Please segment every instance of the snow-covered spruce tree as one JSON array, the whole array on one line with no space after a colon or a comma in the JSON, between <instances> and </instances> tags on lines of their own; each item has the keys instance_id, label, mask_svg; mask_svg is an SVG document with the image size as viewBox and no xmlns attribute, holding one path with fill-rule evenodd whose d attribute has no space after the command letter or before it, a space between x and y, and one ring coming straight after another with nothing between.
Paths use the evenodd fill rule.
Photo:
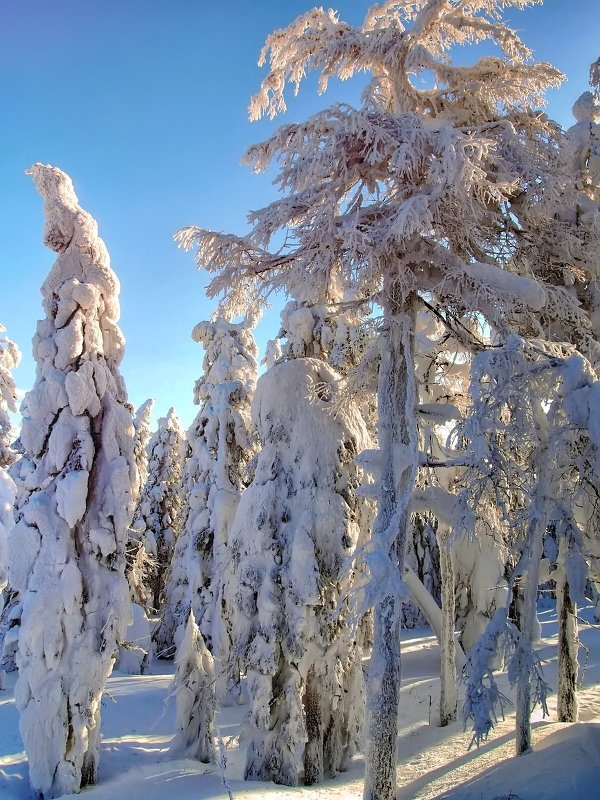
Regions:
<instances>
[{"instance_id":1,"label":"snow-covered spruce tree","mask_svg":"<svg viewBox=\"0 0 600 800\"><path fill-rule=\"evenodd\" d=\"M0 468L5 469L11 466L17 456L11 446L13 438L13 430L8 412L17 412L16 401L17 395L15 383L11 373L19 365L21 354L17 345L5 336L0 339ZM6 328L0 323L0 334L5 332Z\"/></svg>"},{"instance_id":2,"label":"snow-covered spruce tree","mask_svg":"<svg viewBox=\"0 0 600 800\"><path fill-rule=\"evenodd\" d=\"M181 479L185 437L174 409L170 408L167 417L159 419L157 428L148 445L148 475L141 497L138 511L132 527L144 548L153 558L152 565L144 555L145 562L149 564L149 572L146 598L140 597L141 603L159 612L164 600L167 576L181 524Z\"/></svg>"},{"instance_id":3,"label":"snow-covered spruce tree","mask_svg":"<svg viewBox=\"0 0 600 800\"><path fill-rule=\"evenodd\" d=\"M17 659L19 674L14 697L20 713L20 727L29 762L30 781L36 796L46 799L74 792L96 780L100 731L100 699L130 618L130 605L124 572L126 535L138 479L133 451L134 433L124 383L118 369L123 353L123 338L119 330L118 280L109 265L109 256L92 217L79 206L70 178L57 168L36 163L30 171L43 200L46 217L44 243L59 255L41 289L46 318L39 322L32 346L37 366L36 381L24 404L25 413L21 435L25 459L30 465L15 527L9 537L9 574L11 585L20 592L23 604Z\"/></svg>"},{"instance_id":4,"label":"snow-covered spruce tree","mask_svg":"<svg viewBox=\"0 0 600 800\"><path fill-rule=\"evenodd\" d=\"M16 493L16 488L14 482L7 472L7 468L13 464L17 456L12 447L12 427L8 412L16 412L16 387L11 373L18 365L21 355L17 345L6 337L1 337L0 342L0 594L7 584L7 565L6 542L8 534L13 525L13 506ZM4 333L6 329L0 323L0 333Z\"/></svg>"},{"instance_id":5,"label":"snow-covered spruce tree","mask_svg":"<svg viewBox=\"0 0 600 800\"><path fill-rule=\"evenodd\" d=\"M135 603L149 609L149 585L154 567L154 558L151 553L152 547L148 551L145 540L147 533L143 523L139 530L134 527L130 528L128 537L126 553L126 575L130 589L131 600ZM147 481L148 473L148 459L147 448L151 435L150 419L154 405L154 399L149 399L139 407L134 417L134 427L135 431L134 452L140 480L138 495L135 499L136 509L134 516L135 523L140 523L139 504L141 497L141 491Z\"/></svg>"},{"instance_id":6,"label":"snow-covered spruce tree","mask_svg":"<svg viewBox=\"0 0 600 800\"><path fill-rule=\"evenodd\" d=\"M326 298L334 274L359 297L378 301L384 314L378 396L380 465L379 511L373 534L378 562L389 556L387 579L378 571L379 594L375 613L375 640L369 678L369 726L365 798L389 800L395 796L395 759L400 670L398 579L403 576L409 503L418 465L414 355L415 317L425 293L434 301L428 304L450 325L468 310L478 310L494 325L507 325L512 311L521 310L523 321L543 307L553 287L542 288L532 277L535 261L506 256L503 244L513 201L520 199L522 216L534 202L542 217L545 186L553 187L556 159L553 125L532 109L543 101L544 90L559 83L562 76L548 64L530 62L531 53L498 17L502 6L525 7L529 0L480 0L467 4L459 0L394 0L372 7L360 27L342 23L334 12L315 8L268 38L260 60L272 66L249 110L253 118L285 111L284 91L288 80L297 87L309 69L320 70L322 91L333 74L346 79L363 70L373 75L359 110L343 103L316 114L303 123L283 125L268 141L250 148L245 157L257 172L279 164L278 184L285 196L250 215L251 232L242 237L189 227L178 234L183 247L197 247L197 263L214 274L208 290L212 296L226 292L221 307L228 314L262 307L271 291L284 289L294 296L308 283L312 297ZM447 54L452 45L492 40L502 53L465 67L453 66ZM275 234L284 230L284 249L268 250ZM419 74L434 75L434 88L419 88ZM536 195L525 192L534 183Z\"/></svg>"},{"instance_id":7,"label":"snow-covered spruce tree","mask_svg":"<svg viewBox=\"0 0 600 800\"><path fill-rule=\"evenodd\" d=\"M234 610L232 629L232 665L239 659L245 667L251 708L247 725L248 744L245 777L254 780L272 780L290 785L315 783L343 769L349 757L360 745L363 700L361 654L349 625L350 610L346 596L352 591L353 573L347 568L360 536L364 502L355 495L363 473L353 461L357 452L370 446L365 426L357 407L345 399L343 381L324 361L301 357L274 366L259 379L252 408L262 447L258 455L254 480L241 497L230 535L224 597Z\"/></svg>"},{"instance_id":8,"label":"snow-covered spruce tree","mask_svg":"<svg viewBox=\"0 0 600 800\"><path fill-rule=\"evenodd\" d=\"M134 417L135 441L134 450L140 481L140 487L144 486L148 477L148 454L147 450L151 435L151 415L156 401L152 398L147 400L138 408Z\"/></svg>"},{"instance_id":9,"label":"snow-covered spruce tree","mask_svg":"<svg viewBox=\"0 0 600 800\"><path fill-rule=\"evenodd\" d=\"M187 433L188 455L183 474L184 491L187 501L181 535L172 564L163 619L154 636L158 651L168 657L173 654L176 629L185 623L190 606L204 639L217 659L217 689L222 694L222 677L229 650L229 631L228 610L221 599L222 569L228 558L227 545L229 531L241 493L249 482L247 466L256 449L250 429L250 405L257 378L257 348L249 323L233 324L221 318L210 322L201 322L194 329L192 337L204 346L203 375L195 384L194 401L200 409Z\"/></svg>"},{"instance_id":10,"label":"snow-covered spruce tree","mask_svg":"<svg viewBox=\"0 0 600 800\"><path fill-rule=\"evenodd\" d=\"M205 763L215 760L215 747L213 731L213 722L216 708L214 659L207 649L191 610L175 657L177 668L174 678L172 692L176 700L176 734L170 745L170 752L173 757L182 758L193 758Z\"/></svg>"}]
</instances>

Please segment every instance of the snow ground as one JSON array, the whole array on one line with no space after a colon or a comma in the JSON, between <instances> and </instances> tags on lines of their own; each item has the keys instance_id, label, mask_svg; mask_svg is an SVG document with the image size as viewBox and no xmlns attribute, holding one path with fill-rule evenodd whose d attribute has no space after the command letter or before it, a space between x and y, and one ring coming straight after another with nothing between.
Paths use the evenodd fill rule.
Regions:
<instances>
[{"instance_id":1,"label":"snow ground","mask_svg":"<svg viewBox=\"0 0 600 800\"><path fill-rule=\"evenodd\" d=\"M580 651L584 684L580 694L580 724L555 723L555 695L550 702L551 721L542 721L540 711L534 712L534 752L514 759L514 714L507 715L482 747L468 751L470 737L459 722L442 730L433 724L437 700L439 660L437 643L427 628L408 632L404 643L403 680L398 748L398 800L573 800L597 797L600 763L600 629L582 626L580 637L587 650ZM174 731L174 702L165 706L173 665L154 661L152 675L132 676L116 672L111 676L103 703L101 759L98 784L82 793L87 800L161 800L166 797L181 800L228 800L218 767L189 760L171 760L167 748ZM240 705L223 708L217 720L226 749L226 774L234 800L294 800L356 800L362 796L363 759L356 756L348 772L315 788L289 788L263 783L241 781L245 754L238 749L237 735L247 707ZM26 761L19 731L13 695L15 673L7 676L6 689L0 693L0 800L30 800ZM553 608L539 612L543 635L538 647L547 679L554 687L556 676L556 616ZM504 678L500 679L501 688L511 695ZM591 608L581 614L591 620Z\"/></svg>"}]
</instances>

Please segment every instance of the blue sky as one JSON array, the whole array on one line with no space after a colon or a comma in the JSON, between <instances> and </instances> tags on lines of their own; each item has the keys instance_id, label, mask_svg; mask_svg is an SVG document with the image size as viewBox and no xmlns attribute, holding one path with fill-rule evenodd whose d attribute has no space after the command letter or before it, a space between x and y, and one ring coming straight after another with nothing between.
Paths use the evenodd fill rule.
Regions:
<instances>
[{"instance_id":1,"label":"blue sky","mask_svg":"<svg viewBox=\"0 0 600 800\"><path fill-rule=\"evenodd\" d=\"M54 164L71 174L82 205L96 217L121 283L121 326L127 341L122 369L133 405L155 396L159 416L175 405L185 426L193 419L192 388L201 371L202 349L189 338L194 324L210 316L214 304L204 296L205 275L196 271L191 255L177 250L171 236L180 227L191 224L235 232L245 232L247 211L264 205L276 196L267 176L255 176L239 163L246 148L287 120L297 120L338 99L358 102L359 86L334 82L325 98L318 97L311 81L296 99L290 97L288 114L275 121L247 122L247 103L264 74L255 64L267 33L284 25L311 6L310 0L230 0L32 0L0 0L0 94L4 121L0 135L0 320L24 353L16 378L20 389L30 389L35 375L30 343L41 308L39 289L54 258L42 245L42 201L24 170L36 161ZM600 54L598 0L546 0L544 5L511 14L510 20L539 59L553 62L569 80L549 97L549 113L565 126L572 124L570 105L587 86L587 68ZM369 3L347 0L331 3L348 22L359 23ZM262 321L256 336L261 346L277 329L279 309L273 308Z\"/></svg>"}]
</instances>

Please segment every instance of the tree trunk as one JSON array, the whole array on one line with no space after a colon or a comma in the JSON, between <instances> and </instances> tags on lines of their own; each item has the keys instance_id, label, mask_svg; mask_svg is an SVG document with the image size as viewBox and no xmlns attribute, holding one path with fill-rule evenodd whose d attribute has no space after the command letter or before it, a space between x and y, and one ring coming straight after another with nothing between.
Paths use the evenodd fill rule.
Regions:
<instances>
[{"instance_id":1,"label":"tree trunk","mask_svg":"<svg viewBox=\"0 0 600 800\"><path fill-rule=\"evenodd\" d=\"M526 582L523 594L522 609L520 617L520 639L519 646L522 652L526 649L531 649L534 641L537 618L537 599L539 580L540 564L543 551L543 536L547 526L546 508L546 479L543 467L541 468L534 499L528 533L528 565L525 572ZM521 663L518 676L516 714L516 754L519 755L531 749L531 688L529 672L524 670ZM541 465L546 457L545 449L540 458Z\"/></svg>"},{"instance_id":2,"label":"tree trunk","mask_svg":"<svg viewBox=\"0 0 600 800\"><path fill-rule=\"evenodd\" d=\"M437 639L440 646L442 641L442 629L444 624L442 611L435 600L425 587L415 572L410 567L406 566L405 577L405 581L414 603L418 606L425 616ZM456 670L460 674L467 662L463 648L455 636L454 645Z\"/></svg>"},{"instance_id":3,"label":"tree trunk","mask_svg":"<svg viewBox=\"0 0 600 800\"><path fill-rule=\"evenodd\" d=\"M455 618L455 581L453 559L449 543L449 531L439 523L438 534L442 588L441 598L443 623L441 632L440 651L440 726L443 727L456 720L458 698L457 685L456 657L454 628Z\"/></svg>"},{"instance_id":4,"label":"tree trunk","mask_svg":"<svg viewBox=\"0 0 600 800\"><path fill-rule=\"evenodd\" d=\"M381 555L388 555L392 574L396 571L398 580L403 579L409 502L416 474L418 451L416 425L416 389L414 367L415 301L411 297L401 303L394 297L394 286L388 286L384 299L385 332L383 342L378 391L379 417L379 445L382 461L378 500L378 512L373 531L373 538ZM374 640L367 686L367 729L368 733L364 795L364 800L394 800L396 795L396 748L401 669L400 642L400 621L401 601L388 573L381 577L387 581L374 613Z\"/></svg>"},{"instance_id":5,"label":"tree trunk","mask_svg":"<svg viewBox=\"0 0 600 800\"><path fill-rule=\"evenodd\" d=\"M557 713L559 722L578 722L577 680L578 676L578 631L576 613L576 604L570 596L570 589L565 569L561 565L557 572L556 584L557 596L558 626L558 670ZM564 548L564 541L561 539L561 552Z\"/></svg>"},{"instance_id":6,"label":"tree trunk","mask_svg":"<svg viewBox=\"0 0 600 800\"><path fill-rule=\"evenodd\" d=\"M311 785L322 782L323 778L323 731L320 686L314 670L312 668L307 676L303 702L306 719L307 740L304 753L304 785Z\"/></svg>"}]
</instances>

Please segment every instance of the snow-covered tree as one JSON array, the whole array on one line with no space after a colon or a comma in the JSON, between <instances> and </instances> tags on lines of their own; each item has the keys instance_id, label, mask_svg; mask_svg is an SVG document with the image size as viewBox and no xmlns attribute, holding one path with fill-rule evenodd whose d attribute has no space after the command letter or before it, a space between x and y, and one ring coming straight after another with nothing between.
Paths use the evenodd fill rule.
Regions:
<instances>
[{"instance_id":1,"label":"snow-covered tree","mask_svg":"<svg viewBox=\"0 0 600 800\"><path fill-rule=\"evenodd\" d=\"M11 373L19 365L21 354L17 345L5 336L0 339L0 469L6 469L16 460L16 454L11 447L13 435L9 412L17 412L16 401L17 395L15 383ZM0 334L5 332L6 328L0 323Z\"/></svg>"},{"instance_id":2,"label":"snow-covered tree","mask_svg":"<svg viewBox=\"0 0 600 800\"><path fill-rule=\"evenodd\" d=\"M140 481L140 487L144 486L148 477L148 454L147 450L151 435L151 415L156 401L152 398L147 400L138 408L134 417L135 439L135 444L134 448Z\"/></svg>"},{"instance_id":3,"label":"snow-covered tree","mask_svg":"<svg viewBox=\"0 0 600 800\"><path fill-rule=\"evenodd\" d=\"M310 68L320 71L322 91L332 75L347 79L359 71L373 75L359 110L342 103L314 115L304 123L283 125L268 141L250 148L245 157L257 172L278 164L277 183L285 196L250 215L251 232L242 237L189 227L178 234L184 247L197 247L197 263L213 273L209 294L226 293L221 307L232 314L262 307L271 292L283 289L295 297L308 285L311 297L326 301L333 276L360 297L378 302L383 310L378 398L380 463L379 508L375 530L378 588L375 615L375 638L369 678L369 726L365 798L389 800L395 796L395 760L400 669L398 585L403 575L409 505L419 462L416 417L417 391L414 366L415 319L426 295L429 307L450 327L468 311L478 310L492 325L525 324L557 293L552 286L541 286L531 275L537 261L505 246L519 231L508 234L512 204L519 201L519 216L524 219L535 205L540 236L544 231L543 219L554 215L552 204L544 203L546 186L554 198L556 165L555 126L535 110L547 88L558 84L562 76L546 63L530 63L531 53L499 16L503 6L523 8L529 0L416 0L394 0L374 6L359 27L342 22L332 10L313 9L267 39L260 62L270 61L270 69L250 107L252 118L284 112L286 83L298 85ZM500 55L483 57L473 66L453 66L447 54L452 45L487 41L497 44ZM552 305L573 327L590 325L573 303ZM283 248L268 248L283 230ZM388 559L388 573L381 574L381 558Z\"/></svg>"},{"instance_id":4,"label":"snow-covered tree","mask_svg":"<svg viewBox=\"0 0 600 800\"><path fill-rule=\"evenodd\" d=\"M214 659L207 649L191 610L175 658L177 668L174 678L172 692L176 700L176 734L170 745L170 752L175 758L192 758L207 763L215 760L215 747L213 731L213 722L216 708Z\"/></svg>"},{"instance_id":5,"label":"snow-covered tree","mask_svg":"<svg viewBox=\"0 0 600 800\"><path fill-rule=\"evenodd\" d=\"M134 603L144 605L147 609L149 598L149 586L154 568L154 557L152 553L152 544L147 550L146 531L145 526L141 524L140 529L130 528L127 545L126 556L126 574L130 589L131 598ZM136 523L141 523L138 505L140 500L140 494L148 479L148 459L147 448L151 435L150 419L154 405L154 399L149 399L138 408L133 420L135 432L134 453L140 481L139 487L140 491L135 499L136 511L134 518Z\"/></svg>"},{"instance_id":6,"label":"snow-covered tree","mask_svg":"<svg viewBox=\"0 0 600 800\"><path fill-rule=\"evenodd\" d=\"M476 739L487 735L493 718L493 704L499 697L493 682L492 661L502 636L509 645L508 677L517 687L517 753L531 748L530 716L532 704L539 700L545 709L546 686L539 662L532 649L537 632L536 608L544 536L551 527L559 543L557 578L559 602L559 717L576 719L577 638L574 600L583 595L586 571L584 556L586 534L597 534L597 470L600 432L595 421L600 397L600 384L594 380L590 365L570 348L530 342L511 336L504 346L479 354L473 362L473 410L462 431L473 453L473 466L465 495L471 508L476 508L486 494L492 493L512 536L506 543L514 551L516 565L509 576L507 606L497 612L488 631L474 650L465 714L473 718Z\"/></svg>"},{"instance_id":7,"label":"snow-covered tree","mask_svg":"<svg viewBox=\"0 0 600 800\"><path fill-rule=\"evenodd\" d=\"M138 597L142 605L158 611L163 604L168 573L177 538L180 532L182 511L181 484L185 437L175 410L171 408L166 417L159 419L157 430L148 444L148 476L142 492L138 512L131 528L146 552L140 557L148 566L147 597ZM146 553L152 557L151 563ZM137 594L142 594L142 586Z\"/></svg>"},{"instance_id":8,"label":"snow-covered tree","mask_svg":"<svg viewBox=\"0 0 600 800\"><path fill-rule=\"evenodd\" d=\"M228 558L227 544L231 525L241 493L249 482L247 466L256 449L250 429L250 405L257 378L257 349L249 323L233 324L221 318L210 322L201 322L193 329L192 338L204 346L203 375L195 384L194 400L200 409L187 434L190 454L184 471L183 480L188 506L182 534L183 540L173 563L164 620L155 637L159 651L168 653L173 644L176 627L185 622L189 606L184 601L183 585L187 575L188 599L204 640L217 659L219 694L222 688L221 683L222 663L227 659L229 648L228 611L222 600L222 569Z\"/></svg>"},{"instance_id":9,"label":"snow-covered tree","mask_svg":"<svg viewBox=\"0 0 600 800\"><path fill-rule=\"evenodd\" d=\"M118 280L110 268L108 254L93 218L79 206L70 177L55 167L36 164L29 170L43 199L46 218L44 242L59 255L42 287L45 318L39 322L32 346L37 367L35 384L25 400L21 439L28 468L16 524L9 537L9 573L11 585L20 593L23 605L18 644L17 662L19 671L14 697L20 713L20 728L28 758L31 784L36 796L47 799L74 792L95 781L99 749L101 695L129 621L130 603L124 574L126 537L138 479L133 450L134 432L123 380L118 370L125 343L119 329Z\"/></svg>"},{"instance_id":10,"label":"snow-covered tree","mask_svg":"<svg viewBox=\"0 0 600 800\"><path fill-rule=\"evenodd\" d=\"M16 454L12 448L12 427L8 412L16 412L16 387L11 373L18 365L21 355L17 346L7 337L1 337L0 342L0 592L5 588L7 581L7 565L6 540L9 532L13 525L13 506L16 492L16 488L12 479L8 474L7 469L16 460ZM0 323L0 333L4 333L6 329Z\"/></svg>"},{"instance_id":11,"label":"snow-covered tree","mask_svg":"<svg viewBox=\"0 0 600 800\"><path fill-rule=\"evenodd\" d=\"M349 623L352 617L347 598L353 587L353 572L348 565L361 535L365 502L355 494L363 473L353 457L370 444L359 409L345 398L343 381L325 362L311 358L297 358L274 366L259 379L252 408L261 443L254 480L241 497L229 538L229 560L225 578L225 600L234 610L232 630L232 666L239 660L245 666L250 704L245 777L255 780L270 780L291 785L314 783L343 769L349 757L360 746L363 699L361 653Z\"/></svg>"}]
</instances>

